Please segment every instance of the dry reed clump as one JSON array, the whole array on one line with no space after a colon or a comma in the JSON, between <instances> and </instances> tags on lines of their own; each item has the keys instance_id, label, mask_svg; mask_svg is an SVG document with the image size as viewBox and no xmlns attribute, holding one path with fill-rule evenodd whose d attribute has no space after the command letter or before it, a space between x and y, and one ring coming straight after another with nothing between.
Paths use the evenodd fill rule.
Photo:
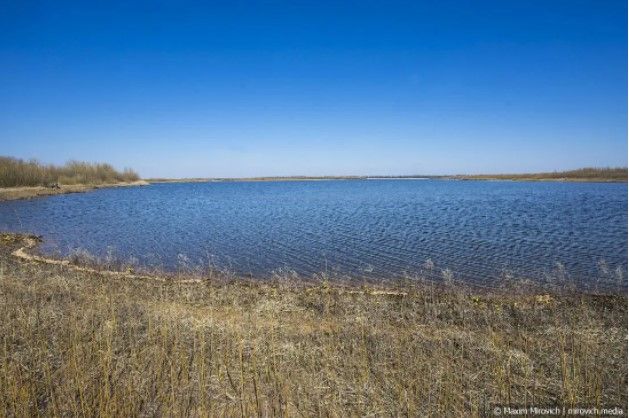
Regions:
<instances>
[{"instance_id":1,"label":"dry reed clump","mask_svg":"<svg viewBox=\"0 0 629 418\"><path fill-rule=\"evenodd\" d=\"M9 157L0 157L0 187L44 186L56 183L68 185L87 184L100 184L139 181L139 175L130 169L126 169L121 172L116 170L109 164L97 164L83 162L71 161L62 166L43 164L35 160L26 161Z\"/></svg>"},{"instance_id":2,"label":"dry reed clump","mask_svg":"<svg viewBox=\"0 0 629 418\"><path fill-rule=\"evenodd\" d=\"M475 293L457 286L432 286L410 281L393 288L375 285L354 286L289 279L262 281L216 278L198 284L117 279L57 266L19 262L7 255L17 244L8 239L0 245L0 397L0 415L215 416L357 416L485 416L495 404L590 406L625 406L627 401L627 300L625 296L572 293L543 294Z\"/></svg>"}]
</instances>

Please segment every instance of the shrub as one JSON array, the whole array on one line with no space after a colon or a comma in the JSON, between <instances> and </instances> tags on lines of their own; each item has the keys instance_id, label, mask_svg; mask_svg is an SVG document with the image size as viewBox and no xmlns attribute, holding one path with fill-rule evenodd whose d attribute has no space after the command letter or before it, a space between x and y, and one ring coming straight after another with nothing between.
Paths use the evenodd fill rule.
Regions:
<instances>
[{"instance_id":1,"label":"shrub","mask_svg":"<svg viewBox=\"0 0 629 418\"><path fill-rule=\"evenodd\" d=\"M0 187L39 186L55 183L66 184L96 184L138 181L140 176L133 170L125 168L121 173L109 164L71 161L62 166L43 164L36 160L25 160L8 157L0 157Z\"/></svg>"}]
</instances>

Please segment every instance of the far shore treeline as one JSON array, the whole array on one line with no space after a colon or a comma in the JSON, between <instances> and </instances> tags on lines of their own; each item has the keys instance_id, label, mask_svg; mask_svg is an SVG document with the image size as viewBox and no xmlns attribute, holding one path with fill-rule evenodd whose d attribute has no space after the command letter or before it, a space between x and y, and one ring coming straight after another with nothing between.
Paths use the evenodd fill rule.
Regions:
<instances>
[{"instance_id":1,"label":"far shore treeline","mask_svg":"<svg viewBox=\"0 0 629 418\"><path fill-rule=\"evenodd\" d=\"M24 160L11 157L0 157L0 187L13 187L46 186L53 184L75 185L79 184L94 185L136 181L140 179L139 175L133 170L126 168L122 171L117 170L109 164L103 163L93 163L74 161L70 161L61 166L40 163L36 160Z\"/></svg>"}]
</instances>

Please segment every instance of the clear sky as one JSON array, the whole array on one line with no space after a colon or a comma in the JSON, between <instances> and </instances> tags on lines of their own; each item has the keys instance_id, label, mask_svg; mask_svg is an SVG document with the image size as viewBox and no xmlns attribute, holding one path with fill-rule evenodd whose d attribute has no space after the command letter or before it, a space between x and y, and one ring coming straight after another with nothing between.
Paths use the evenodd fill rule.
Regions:
<instances>
[{"instance_id":1,"label":"clear sky","mask_svg":"<svg viewBox=\"0 0 629 418\"><path fill-rule=\"evenodd\" d=\"M0 154L58 163L71 159L110 162L119 167L133 167L146 177L302 175L487 173L557 170L589 166L627 165L627 4L626 0L566 1L332 1L309 2L163 1L3 2L0 18Z\"/></svg>"}]
</instances>

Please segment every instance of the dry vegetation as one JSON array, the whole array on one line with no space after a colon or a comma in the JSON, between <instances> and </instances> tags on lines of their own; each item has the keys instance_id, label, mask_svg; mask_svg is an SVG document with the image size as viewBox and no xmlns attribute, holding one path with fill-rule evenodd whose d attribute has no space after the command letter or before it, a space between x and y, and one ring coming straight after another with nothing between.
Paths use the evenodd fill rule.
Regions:
<instances>
[{"instance_id":1,"label":"dry vegetation","mask_svg":"<svg viewBox=\"0 0 629 418\"><path fill-rule=\"evenodd\" d=\"M137 416L483 416L493 404L625 406L627 401L627 301L626 296L555 291L542 293L518 286L489 292L475 292L459 285L410 281L393 286L333 284L323 280L303 282L285 276L266 281L234 280L219 274L206 276L199 282L116 279L63 266L20 262L9 253L22 244L20 236L5 234L0 237L0 399L0 416L72 415Z\"/></svg>"},{"instance_id":2,"label":"dry vegetation","mask_svg":"<svg viewBox=\"0 0 629 418\"><path fill-rule=\"evenodd\" d=\"M43 164L35 160L26 161L9 157L0 157L0 187L23 187L44 186L56 183L66 185L95 185L139 181L139 175L129 168L121 172L117 171L110 164L96 164L73 161L69 162L62 166L49 165Z\"/></svg>"},{"instance_id":3,"label":"dry vegetation","mask_svg":"<svg viewBox=\"0 0 629 418\"><path fill-rule=\"evenodd\" d=\"M470 179L494 179L517 180L551 180L596 181L619 181L626 182L628 178L628 173L627 168L617 167L619 168L585 168L568 171L541 173L515 174L474 175L468 175L454 176L455 178Z\"/></svg>"}]
</instances>

